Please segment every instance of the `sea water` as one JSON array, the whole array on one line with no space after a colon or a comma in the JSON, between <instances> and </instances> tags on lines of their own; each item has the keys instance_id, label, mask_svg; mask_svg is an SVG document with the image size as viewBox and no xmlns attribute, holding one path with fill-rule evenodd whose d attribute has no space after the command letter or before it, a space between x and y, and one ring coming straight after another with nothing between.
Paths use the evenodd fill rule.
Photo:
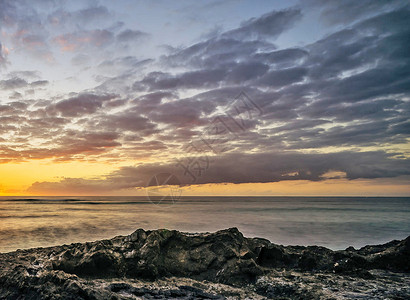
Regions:
<instances>
[{"instance_id":1,"label":"sea water","mask_svg":"<svg viewBox=\"0 0 410 300\"><path fill-rule=\"evenodd\" d=\"M395 198L363 197L183 197L174 203L153 203L146 197L70 197L69 199L61 197L38 197L29 199L18 197L0 197L0 252L5 252L34 247L42 247L111 238L118 235L127 235L139 228L148 230L161 228L174 229L187 232L210 232L236 226L246 237L263 237L274 243L286 245L319 245L334 249L343 249L349 246L358 248L368 244L379 244L395 239L403 239L410 235L410 198L402 197Z\"/></svg>"}]
</instances>

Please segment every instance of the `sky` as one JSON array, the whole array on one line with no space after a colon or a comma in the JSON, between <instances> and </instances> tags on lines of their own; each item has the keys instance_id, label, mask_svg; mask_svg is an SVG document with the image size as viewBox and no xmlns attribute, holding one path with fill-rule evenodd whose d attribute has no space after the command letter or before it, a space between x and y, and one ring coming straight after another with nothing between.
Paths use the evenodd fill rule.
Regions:
<instances>
[{"instance_id":1,"label":"sky","mask_svg":"<svg viewBox=\"0 0 410 300\"><path fill-rule=\"evenodd\" d=\"M287 1L143 1L116 1L0 0L0 195L145 195L148 186L165 185L158 190L163 193L171 185L178 185L184 195L310 195L410 196L410 92L410 1L329 1L325 0Z\"/></svg>"}]
</instances>

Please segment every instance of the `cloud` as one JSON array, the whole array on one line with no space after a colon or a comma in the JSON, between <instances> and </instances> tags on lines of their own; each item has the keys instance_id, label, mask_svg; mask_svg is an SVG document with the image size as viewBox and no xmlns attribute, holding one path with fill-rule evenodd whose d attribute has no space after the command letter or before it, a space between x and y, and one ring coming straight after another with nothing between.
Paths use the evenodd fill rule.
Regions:
<instances>
[{"instance_id":1,"label":"cloud","mask_svg":"<svg viewBox=\"0 0 410 300\"><path fill-rule=\"evenodd\" d=\"M84 114L91 114L95 113L98 109L102 107L104 102L117 98L117 95L112 94L100 95L90 94L84 93L76 96L59 102L54 106L55 110L59 112L62 115L66 117L73 117L80 116Z\"/></svg>"},{"instance_id":2,"label":"cloud","mask_svg":"<svg viewBox=\"0 0 410 300\"><path fill-rule=\"evenodd\" d=\"M345 1L329 0L309 0L307 1L300 1L302 6L309 8L320 9L322 18L330 24L340 24L338 23L347 24L357 21L370 16L379 14L384 11L390 11L394 9L399 9L407 4L405 1L377 1L367 0L359 1L349 0Z\"/></svg>"},{"instance_id":3,"label":"cloud","mask_svg":"<svg viewBox=\"0 0 410 300\"><path fill-rule=\"evenodd\" d=\"M245 61L249 59L249 57L257 53L275 49L275 46L269 42L256 40L252 41L243 41L227 38L216 37L193 45L182 49L176 49L171 54L163 56L161 59L164 64L173 67L182 67L207 68L214 68L233 63L240 61Z\"/></svg>"},{"instance_id":4,"label":"cloud","mask_svg":"<svg viewBox=\"0 0 410 300\"><path fill-rule=\"evenodd\" d=\"M178 88L207 88L215 86L222 80L225 78L227 71L224 69L214 69L212 70L202 70L198 71L186 72L181 75L172 75L168 73L158 72L153 72L149 74L142 80L138 83L134 83L134 88L138 89L141 85L147 87L150 91L159 90L166 90Z\"/></svg>"},{"instance_id":5,"label":"cloud","mask_svg":"<svg viewBox=\"0 0 410 300\"><path fill-rule=\"evenodd\" d=\"M73 178L66 178L59 182L36 182L27 191L39 193L70 191L75 194L85 190L90 191L99 189L114 191L124 189L131 189L146 187L151 177L164 172L176 175L182 184L231 183L255 183L272 182L288 180L303 180L320 181L328 179L329 172L337 172L345 174L346 178L352 180L362 178L370 179L379 178L389 178L404 175L410 175L410 160L396 159L392 158L393 155L375 151L376 152L344 152L329 154L306 154L294 152L282 153L276 152L253 154L233 153L218 157L210 157L210 164L205 170L205 164L202 160L203 171L201 177L195 164L189 165L189 159L182 159L189 171L184 175L184 168L175 163L163 164L146 164L136 167L123 167L102 179L92 180Z\"/></svg>"},{"instance_id":6,"label":"cloud","mask_svg":"<svg viewBox=\"0 0 410 300\"><path fill-rule=\"evenodd\" d=\"M0 26L2 30L2 37L4 37L7 42L8 48L13 49L13 52L23 52L41 60L51 62L54 60L51 50L48 44L49 33L44 23L40 14L27 3L20 1L9 1L1 1L2 3L0 7Z\"/></svg>"},{"instance_id":7,"label":"cloud","mask_svg":"<svg viewBox=\"0 0 410 300\"><path fill-rule=\"evenodd\" d=\"M17 77L22 78L26 80L36 80L40 79L40 73L37 71L27 70L23 70L25 71L14 71L9 73L8 76L11 78L15 78Z\"/></svg>"},{"instance_id":8,"label":"cloud","mask_svg":"<svg viewBox=\"0 0 410 300\"><path fill-rule=\"evenodd\" d=\"M137 30L126 29L119 33L116 37L117 41L122 42L130 42L141 41L141 39L145 38L149 35L147 33Z\"/></svg>"},{"instance_id":9,"label":"cloud","mask_svg":"<svg viewBox=\"0 0 410 300\"><path fill-rule=\"evenodd\" d=\"M257 18L253 18L247 21L243 22L239 28L226 32L221 36L237 39L239 40L254 39L275 38L288 29L297 21L301 19L302 15L301 11L297 9L286 9L288 10L274 11L270 12Z\"/></svg>"},{"instance_id":10,"label":"cloud","mask_svg":"<svg viewBox=\"0 0 410 300\"><path fill-rule=\"evenodd\" d=\"M5 67L7 63L7 59L8 51L1 43L0 41L0 67Z\"/></svg>"},{"instance_id":11,"label":"cloud","mask_svg":"<svg viewBox=\"0 0 410 300\"><path fill-rule=\"evenodd\" d=\"M25 79L17 76L15 75L21 74L25 77L28 78L32 77L31 75L25 76L25 72L16 72L18 73L13 73L8 75L14 75L14 76L8 79L0 80L0 89L7 90L12 90L23 89L27 87L31 87L33 88L40 87L44 86L48 84L48 80L38 80L30 82L29 82Z\"/></svg>"},{"instance_id":12,"label":"cloud","mask_svg":"<svg viewBox=\"0 0 410 300\"><path fill-rule=\"evenodd\" d=\"M100 72L104 72L112 75L117 72L120 74L122 74L127 71L132 70L133 72L137 69L142 70L154 60L150 59L139 59L134 56L119 57L114 59L106 60L100 63L97 67Z\"/></svg>"},{"instance_id":13,"label":"cloud","mask_svg":"<svg viewBox=\"0 0 410 300\"><path fill-rule=\"evenodd\" d=\"M68 179L56 183L44 182L34 184L30 191L56 191L63 189L82 191L135 188L145 186L151 176L161 172L182 173L172 158L185 155L179 146L188 144L206 130L217 115L235 112L235 107L228 106L241 91L245 91L264 113L248 120L251 126L229 142L229 152L213 157L208 170L195 183L220 183L267 182L287 180L326 180L333 171L352 179L390 178L409 174L408 152L410 67L408 22L410 15L409 7L381 2L370 4L369 11L360 10L362 3L350 1L344 3L315 1L315 7L320 6L325 18L332 19L327 35L308 44L281 48L273 43L274 39L297 24L308 8L273 11L241 23L238 27L224 32L220 29L188 46L168 47L169 51L157 60L136 55L124 55L110 47L139 41L147 35L142 31L128 29L123 23L100 26L110 12L99 6L69 13L81 22L89 18L95 23L73 28L69 23L54 39L62 51L73 51L72 64L97 73L98 86L82 92L35 100L27 98L26 89L41 90L49 83L37 74L10 73L0 83L10 102L0 106L0 154L6 161L49 158L57 160L127 160L151 158L164 163L152 164L142 163L136 167L124 167L100 180ZM22 31L16 40L41 48L49 42L48 35ZM103 59L95 58L96 50L111 55ZM52 16L64 21L66 11L62 10Z\"/></svg>"},{"instance_id":14,"label":"cloud","mask_svg":"<svg viewBox=\"0 0 410 300\"><path fill-rule=\"evenodd\" d=\"M8 26L12 26L14 25L17 13L17 9L14 1L1 1L0 4L0 25L1 27Z\"/></svg>"},{"instance_id":15,"label":"cloud","mask_svg":"<svg viewBox=\"0 0 410 300\"><path fill-rule=\"evenodd\" d=\"M296 68L291 68L280 70L271 71L260 79L258 83L260 86L279 87L287 86L297 82L301 82L307 73L307 69L298 67L294 67Z\"/></svg>"},{"instance_id":16,"label":"cloud","mask_svg":"<svg viewBox=\"0 0 410 300\"><path fill-rule=\"evenodd\" d=\"M90 7L83 9L81 9L73 13L73 14L77 20L85 22L91 22L91 21L105 18L110 17L110 13L108 9L104 6L99 5L99 6Z\"/></svg>"},{"instance_id":17,"label":"cloud","mask_svg":"<svg viewBox=\"0 0 410 300\"><path fill-rule=\"evenodd\" d=\"M48 85L49 81L45 80L36 80L38 81L34 81L30 83L30 86L35 87L39 87Z\"/></svg>"},{"instance_id":18,"label":"cloud","mask_svg":"<svg viewBox=\"0 0 410 300\"><path fill-rule=\"evenodd\" d=\"M14 78L3 80L0 81L0 88L3 89L8 90L12 90L26 87L28 84L28 82L22 78L14 77Z\"/></svg>"},{"instance_id":19,"label":"cloud","mask_svg":"<svg viewBox=\"0 0 410 300\"><path fill-rule=\"evenodd\" d=\"M12 95L9 96L9 99L18 99L22 98L22 94L18 92L14 91Z\"/></svg>"},{"instance_id":20,"label":"cloud","mask_svg":"<svg viewBox=\"0 0 410 300\"><path fill-rule=\"evenodd\" d=\"M77 26L86 27L104 20L109 19L112 15L110 11L105 6L98 5L92 6L73 11L69 11L61 7L53 12L47 16L47 22L53 26L60 27L64 27L73 24Z\"/></svg>"},{"instance_id":21,"label":"cloud","mask_svg":"<svg viewBox=\"0 0 410 300\"><path fill-rule=\"evenodd\" d=\"M287 49L283 49L270 52L255 53L253 56L256 60L265 62L275 66L280 69L290 67L302 63L302 60L307 58L309 54L307 50L299 48L291 48Z\"/></svg>"},{"instance_id":22,"label":"cloud","mask_svg":"<svg viewBox=\"0 0 410 300\"><path fill-rule=\"evenodd\" d=\"M91 57L89 55L83 54L77 54L71 59L71 63L76 66L81 66L86 64L90 62L91 61Z\"/></svg>"},{"instance_id":23,"label":"cloud","mask_svg":"<svg viewBox=\"0 0 410 300\"><path fill-rule=\"evenodd\" d=\"M99 127L105 128L109 129L110 128L122 133L125 131L128 131L137 133L141 136L149 136L156 132L157 133L156 124L151 122L148 118L141 116L137 113L131 111L129 112L125 112L114 115L107 115L99 119L98 122Z\"/></svg>"},{"instance_id":24,"label":"cloud","mask_svg":"<svg viewBox=\"0 0 410 300\"><path fill-rule=\"evenodd\" d=\"M11 118L8 119L3 117L1 121L8 122L0 127L0 131L3 129L9 132L22 130L25 134L14 140L25 145L24 149L15 150L13 145L4 142L0 147L0 155L10 161L24 161L28 159L48 159L52 158L58 161L72 160L74 156L78 159L92 159L93 156L108 152L114 148L122 145L117 141L119 134L112 131L78 131L65 129L63 135L61 131L68 122L64 118L50 117L41 119L33 118L29 121L23 117L18 120ZM42 140L46 140L47 145L32 145L31 141L33 137ZM17 127L5 124L12 124L16 121L25 125Z\"/></svg>"},{"instance_id":25,"label":"cloud","mask_svg":"<svg viewBox=\"0 0 410 300\"><path fill-rule=\"evenodd\" d=\"M114 38L114 34L110 31L105 29L95 29L97 30L86 31L82 31L60 35L53 38L53 41L60 46L61 51L66 52L71 52L80 50L88 47L92 47L97 48L106 46L113 42Z\"/></svg>"}]
</instances>

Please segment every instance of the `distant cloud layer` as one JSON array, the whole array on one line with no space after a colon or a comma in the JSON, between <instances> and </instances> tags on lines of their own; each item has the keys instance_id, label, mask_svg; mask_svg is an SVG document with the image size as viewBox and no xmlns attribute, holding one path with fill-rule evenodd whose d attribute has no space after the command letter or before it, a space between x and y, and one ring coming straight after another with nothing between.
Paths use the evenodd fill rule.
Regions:
<instances>
[{"instance_id":1,"label":"distant cloud layer","mask_svg":"<svg viewBox=\"0 0 410 300\"><path fill-rule=\"evenodd\" d=\"M243 21L234 29L218 30L187 46L167 47L162 56L143 58L130 55L115 55L114 50L138 47L140 42L150 38L151 33L139 28L126 28L107 7L97 5L75 11L68 11L59 6L48 16L24 9L13 1L0 1L0 29L5 28L9 40L15 49L24 48L28 55L51 61L66 51L73 55L69 62L74 66L93 68L96 85L83 91L38 98L32 97L33 93L47 89L53 78L42 78L35 72L8 73L4 71L9 58L5 46L0 43L0 89L12 92L8 101L0 102L0 163L27 161L31 159L43 159L111 162L148 160L152 162L121 168L101 179L67 178L59 182L36 182L28 191L35 192L67 190L79 191L131 189L146 186L151 176L161 172L176 173L185 185L191 181L175 164L175 159L186 156L184 146L197 138L218 114L227 112L230 101L244 90L263 112L244 133L229 141L229 150L210 157L212 162L206 172L195 183L220 183L273 182L285 180L326 180L325 174L334 171L343 173L347 179L393 178L410 175L409 144L410 37L410 6L403 1L332 1L308 0L295 7L274 11ZM336 25L331 33L307 44L279 48L275 41L300 23L313 9L320 12L323 27ZM89 64L99 52L108 53L96 65ZM111 26L100 25L106 18L113 21Z\"/></svg>"}]
</instances>

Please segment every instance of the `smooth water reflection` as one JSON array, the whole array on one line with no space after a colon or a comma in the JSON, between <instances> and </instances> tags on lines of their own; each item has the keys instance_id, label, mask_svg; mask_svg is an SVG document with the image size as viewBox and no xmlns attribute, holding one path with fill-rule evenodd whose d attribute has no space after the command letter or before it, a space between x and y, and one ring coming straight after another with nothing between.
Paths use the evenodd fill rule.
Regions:
<instances>
[{"instance_id":1,"label":"smooth water reflection","mask_svg":"<svg viewBox=\"0 0 410 300\"><path fill-rule=\"evenodd\" d=\"M335 249L343 249L351 245L357 248L369 244L375 244L389 241L393 239L402 239L410 235L410 198L358 198L292 197L184 197L174 205L154 205L144 197L86 197L66 199L41 197L33 199L23 199L8 197L0 197L0 252L12 251L21 248L40 247L110 238L117 235L127 235L139 228L150 229L165 228L193 232L214 231L230 227L237 227L248 237L263 237L280 244L320 245Z\"/></svg>"}]
</instances>

